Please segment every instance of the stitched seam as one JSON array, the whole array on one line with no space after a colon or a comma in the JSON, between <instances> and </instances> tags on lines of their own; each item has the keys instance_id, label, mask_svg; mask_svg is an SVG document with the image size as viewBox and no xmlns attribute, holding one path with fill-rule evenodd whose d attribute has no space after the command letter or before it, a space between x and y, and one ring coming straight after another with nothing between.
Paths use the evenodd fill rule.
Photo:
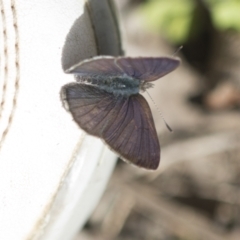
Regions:
<instances>
[{"instance_id":1,"label":"stitched seam","mask_svg":"<svg viewBox=\"0 0 240 240\"><path fill-rule=\"evenodd\" d=\"M13 26L15 34L15 47L14 45L15 51L15 64L16 74L14 86L14 93L12 101L12 108L8 118L7 126L6 127L2 134L1 138L0 139L0 149L6 137L12 123L14 115L16 109L18 92L19 88L20 75L19 58L19 33L18 29L17 16L15 4L15 0L11 0L11 9L13 20ZM5 11L1 11L2 13ZM7 50L5 53L7 54ZM4 105L4 101L3 99L3 103Z\"/></svg>"},{"instance_id":2,"label":"stitched seam","mask_svg":"<svg viewBox=\"0 0 240 240\"><path fill-rule=\"evenodd\" d=\"M5 103L5 99L7 87L7 83L8 69L8 56L7 39L6 21L6 19L5 12L3 8L3 4L2 0L1 0L0 5L1 11L1 15L3 31L3 45L4 61L4 79L2 89L2 94L0 106L0 118L1 120L3 110Z\"/></svg>"}]
</instances>

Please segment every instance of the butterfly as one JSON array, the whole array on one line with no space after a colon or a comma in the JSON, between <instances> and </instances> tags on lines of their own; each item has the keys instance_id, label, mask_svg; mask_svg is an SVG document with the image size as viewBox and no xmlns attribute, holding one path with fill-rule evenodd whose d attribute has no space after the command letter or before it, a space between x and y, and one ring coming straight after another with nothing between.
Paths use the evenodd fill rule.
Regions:
<instances>
[{"instance_id":1,"label":"butterfly","mask_svg":"<svg viewBox=\"0 0 240 240\"><path fill-rule=\"evenodd\" d=\"M139 92L144 91L152 86L152 82L169 73L178 67L180 63L179 58L167 57L138 57L134 58L130 57L120 57L98 56L83 61L71 67L66 73L74 74L76 82L64 85L61 90L61 97L64 107L68 110L79 127L89 134L100 138L114 151L124 160L140 167L147 169L157 169L160 161L160 146L150 107L145 99Z\"/></svg>"}]
</instances>

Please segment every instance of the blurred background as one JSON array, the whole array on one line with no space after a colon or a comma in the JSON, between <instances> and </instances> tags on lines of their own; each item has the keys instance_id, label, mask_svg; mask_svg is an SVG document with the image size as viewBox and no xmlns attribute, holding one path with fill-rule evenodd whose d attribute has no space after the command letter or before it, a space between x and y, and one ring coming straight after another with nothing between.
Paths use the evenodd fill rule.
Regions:
<instances>
[{"instance_id":1,"label":"blurred background","mask_svg":"<svg viewBox=\"0 0 240 240\"><path fill-rule=\"evenodd\" d=\"M106 191L101 201L84 228L76 239L83 240L136 240L240 240L240 116L239 112L240 104L240 0L114 0L118 12L125 55L130 56L153 56L172 55L180 46L184 46L176 55L182 59L182 64L176 71L157 81L154 88L149 90L151 96L174 131L170 133L165 126L158 111L150 99L144 95L148 101L151 107L159 136L161 147L161 162L158 171L146 171L127 164L120 160L110 180Z\"/></svg>"}]
</instances>

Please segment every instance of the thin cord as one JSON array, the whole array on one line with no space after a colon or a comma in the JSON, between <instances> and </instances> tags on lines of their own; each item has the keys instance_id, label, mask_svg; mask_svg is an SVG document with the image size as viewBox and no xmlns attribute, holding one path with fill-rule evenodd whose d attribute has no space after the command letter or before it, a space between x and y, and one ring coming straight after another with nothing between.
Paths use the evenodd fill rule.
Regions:
<instances>
[{"instance_id":1,"label":"thin cord","mask_svg":"<svg viewBox=\"0 0 240 240\"><path fill-rule=\"evenodd\" d=\"M172 55L173 56L175 56L183 47L184 46L180 46Z\"/></svg>"},{"instance_id":2,"label":"thin cord","mask_svg":"<svg viewBox=\"0 0 240 240\"><path fill-rule=\"evenodd\" d=\"M147 90L146 91L149 97L150 98L157 109L161 117L167 128L170 132L173 132L172 128L168 125L161 112L159 108L151 96Z\"/></svg>"}]
</instances>

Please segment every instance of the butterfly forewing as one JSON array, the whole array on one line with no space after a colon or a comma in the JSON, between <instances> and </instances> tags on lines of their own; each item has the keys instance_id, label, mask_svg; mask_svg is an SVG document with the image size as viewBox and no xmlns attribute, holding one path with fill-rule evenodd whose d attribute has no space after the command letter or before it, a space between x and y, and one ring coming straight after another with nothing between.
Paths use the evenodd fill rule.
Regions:
<instances>
[{"instance_id":1,"label":"butterfly forewing","mask_svg":"<svg viewBox=\"0 0 240 240\"><path fill-rule=\"evenodd\" d=\"M156 80L161 77L162 77L175 69L179 66L180 60L177 58L161 57L155 58L147 57L149 58L140 57L136 58L124 57L120 57L116 58L112 57L103 56L101 57L96 57L89 60L86 60L74 66L67 71L69 73L73 73L79 76L91 76L95 77L96 75L109 77L112 76L123 76L124 74L139 80L148 81L152 81Z\"/></svg>"},{"instance_id":2,"label":"butterfly forewing","mask_svg":"<svg viewBox=\"0 0 240 240\"><path fill-rule=\"evenodd\" d=\"M75 65L65 72L69 73L73 73L78 75L79 76L107 76L105 77L114 76L119 76L125 73L117 66L115 62L115 58L108 56L104 56L106 57L95 57L91 59L86 60Z\"/></svg>"},{"instance_id":3,"label":"butterfly forewing","mask_svg":"<svg viewBox=\"0 0 240 240\"><path fill-rule=\"evenodd\" d=\"M136 94L131 96L125 100L124 104L121 109L119 109L116 119L103 133L104 139L109 145L125 159L133 163L138 166L150 169L155 169L158 167L160 159L160 147L151 112L148 104L144 98L140 94Z\"/></svg>"},{"instance_id":4,"label":"butterfly forewing","mask_svg":"<svg viewBox=\"0 0 240 240\"><path fill-rule=\"evenodd\" d=\"M158 79L162 77L172 71L178 67L180 62L179 59L166 57L153 58L147 57L149 58L118 58L116 64L122 69L123 69L126 74L136 79L142 80L145 81L153 81Z\"/></svg>"},{"instance_id":5,"label":"butterfly forewing","mask_svg":"<svg viewBox=\"0 0 240 240\"><path fill-rule=\"evenodd\" d=\"M126 160L136 165L149 169L157 169L160 159L160 147L151 112L146 100L140 94L133 95L129 97L118 96L108 93L93 86L75 83L66 85L62 89L62 91L68 104L68 107L74 119L82 129L90 134L101 138L115 151Z\"/></svg>"}]
</instances>

